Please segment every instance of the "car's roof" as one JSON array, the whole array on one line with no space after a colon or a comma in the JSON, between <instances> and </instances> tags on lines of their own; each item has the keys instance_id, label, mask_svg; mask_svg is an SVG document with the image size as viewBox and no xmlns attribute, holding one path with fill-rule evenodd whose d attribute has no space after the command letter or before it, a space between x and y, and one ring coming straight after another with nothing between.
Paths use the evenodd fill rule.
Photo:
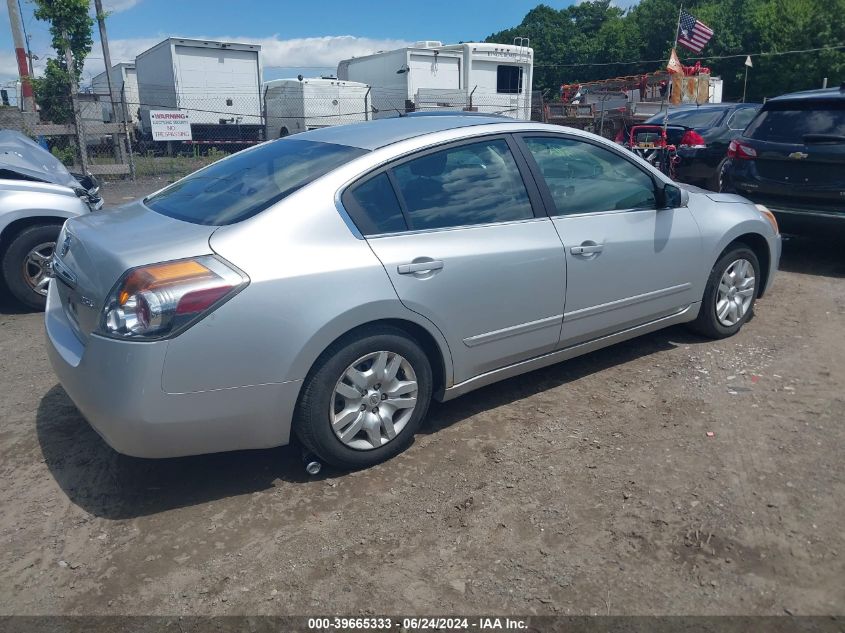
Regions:
<instances>
[{"instance_id":1,"label":"car's roof","mask_svg":"<svg viewBox=\"0 0 845 633\"><path fill-rule=\"evenodd\" d=\"M315 141L350 146L368 150L374 150L410 138L443 131L481 125L509 123L521 123L519 120L494 116L464 116L457 114L453 116L396 117L345 125L322 128L297 134L296 139Z\"/></svg>"},{"instance_id":2,"label":"car's roof","mask_svg":"<svg viewBox=\"0 0 845 633\"><path fill-rule=\"evenodd\" d=\"M696 104L683 104L669 108L670 114L674 112L684 112L693 110L710 109L717 110L733 108L752 107L758 107L762 104L756 103L728 102L711 103Z\"/></svg>"},{"instance_id":3,"label":"car's roof","mask_svg":"<svg viewBox=\"0 0 845 633\"><path fill-rule=\"evenodd\" d=\"M767 103L775 103L783 101L816 101L845 100L845 87L840 87L836 88L832 88L811 90L792 93L778 96L768 100Z\"/></svg>"}]
</instances>

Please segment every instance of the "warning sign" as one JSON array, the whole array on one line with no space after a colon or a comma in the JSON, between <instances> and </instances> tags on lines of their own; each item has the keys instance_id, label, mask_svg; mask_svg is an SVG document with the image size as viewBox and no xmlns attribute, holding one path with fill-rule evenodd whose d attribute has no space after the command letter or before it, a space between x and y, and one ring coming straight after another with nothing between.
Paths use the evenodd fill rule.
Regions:
<instances>
[{"instance_id":1,"label":"warning sign","mask_svg":"<svg viewBox=\"0 0 845 633\"><path fill-rule=\"evenodd\" d=\"M163 110L149 110L152 137L154 141L188 141L192 140L190 122L187 112Z\"/></svg>"}]
</instances>

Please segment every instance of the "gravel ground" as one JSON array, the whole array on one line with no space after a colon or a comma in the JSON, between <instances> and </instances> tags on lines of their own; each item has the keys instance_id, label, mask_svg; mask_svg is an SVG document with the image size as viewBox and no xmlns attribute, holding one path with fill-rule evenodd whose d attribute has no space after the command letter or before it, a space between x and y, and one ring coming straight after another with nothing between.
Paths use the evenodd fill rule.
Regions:
<instances>
[{"instance_id":1,"label":"gravel ground","mask_svg":"<svg viewBox=\"0 0 845 633\"><path fill-rule=\"evenodd\" d=\"M46 361L40 316L0 303L0 614L383 614L387 613L660 614L841 614L845 605L845 478L842 461L845 432L845 262L840 241L789 239L775 286L738 337L718 342L702 340L679 326L492 386L431 410L430 421L408 452L369 471L305 476L297 452L288 448L156 461L128 458L112 452L86 424L58 384ZM159 187L163 182L104 188L111 204Z\"/></svg>"}]
</instances>

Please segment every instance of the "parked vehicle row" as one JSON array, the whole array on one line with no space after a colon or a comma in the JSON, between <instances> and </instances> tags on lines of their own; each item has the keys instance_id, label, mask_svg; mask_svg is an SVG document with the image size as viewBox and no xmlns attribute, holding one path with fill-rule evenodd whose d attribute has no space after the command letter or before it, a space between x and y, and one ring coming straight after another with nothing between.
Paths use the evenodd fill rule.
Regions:
<instances>
[{"instance_id":1,"label":"parked vehicle row","mask_svg":"<svg viewBox=\"0 0 845 633\"><path fill-rule=\"evenodd\" d=\"M754 117L760 108L760 104L742 103L722 103L697 106L685 106L669 111L666 130L668 142L676 147L675 177L680 181L702 186L713 191L720 191L720 178L727 156L729 145L732 139L742 131ZM664 125L665 114L659 114L645 122L650 125Z\"/></svg>"},{"instance_id":2,"label":"parked vehicle row","mask_svg":"<svg viewBox=\"0 0 845 633\"><path fill-rule=\"evenodd\" d=\"M792 230L800 230L810 223L839 222L845 217L845 83L841 87L793 93L770 99L762 106L754 104L707 104L700 106L685 106L651 118L644 124L630 129L628 138L621 134L616 140L677 179L713 190L738 193L753 201L770 207L783 225Z\"/></svg>"},{"instance_id":3,"label":"parked vehicle row","mask_svg":"<svg viewBox=\"0 0 845 633\"><path fill-rule=\"evenodd\" d=\"M496 117L416 116L325 128L262 144L219 161L142 200L109 212L87 214L67 221L61 233L45 315L49 358L67 393L101 436L119 452L142 457L164 457L283 445L294 435L322 461L345 468L366 467L404 450L425 418L431 398L446 401L485 385L676 323L686 323L715 339L735 334L751 316L755 300L770 286L780 257L780 237L771 212L740 197L679 185L617 145L589 133Z\"/></svg>"}]
</instances>

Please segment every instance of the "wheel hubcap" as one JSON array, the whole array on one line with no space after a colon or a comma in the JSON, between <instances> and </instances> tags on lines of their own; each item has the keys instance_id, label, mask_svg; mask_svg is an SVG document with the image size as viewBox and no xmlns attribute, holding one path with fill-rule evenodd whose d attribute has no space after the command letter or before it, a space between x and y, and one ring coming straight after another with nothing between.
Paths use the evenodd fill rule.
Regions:
<instances>
[{"instance_id":1,"label":"wheel hubcap","mask_svg":"<svg viewBox=\"0 0 845 633\"><path fill-rule=\"evenodd\" d=\"M726 269L721 278L717 291L715 310L718 321L724 326L729 327L734 326L744 318L752 303L755 292L755 285L754 268L750 261L743 259L738 259L731 263Z\"/></svg>"},{"instance_id":2,"label":"wheel hubcap","mask_svg":"<svg viewBox=\"0 0 845 633\"><path fill-rule=\"evenodd\" d=\"M55 242L45 242L38 245L31 249L25 258L23 264L23 277L25 282L33 291L42 296L46 296L48 285L50 278L50 266L55 246Z\"/></svg>"},{"instance_id":3,"label":"wheel hubcap","mask_svg":"<svg viewBox=\"0 0 845 633\"><path fill-rule=\"evenodd\" d=\"M378 351L363 356L347 367L335 386L330 412L330 418L333 430L342 443L357 450L372 450L388 443L401 433L414 413L417 402L418 387L416 375L410 363L401 355L386 351Z\"/></svg>"}]
</instances>

